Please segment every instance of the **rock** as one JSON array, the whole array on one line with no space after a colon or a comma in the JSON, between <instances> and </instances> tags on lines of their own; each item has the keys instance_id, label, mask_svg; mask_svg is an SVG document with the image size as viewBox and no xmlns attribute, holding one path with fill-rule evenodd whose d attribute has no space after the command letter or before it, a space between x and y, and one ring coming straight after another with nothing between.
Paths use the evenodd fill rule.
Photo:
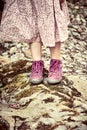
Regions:
<instances>
[{"instance_id":1,"label":"rock","mask_svg":"<svg viewBox=\"0 0 87 130\"><path fill-rule=\"evenodd\" d=\"M87 31L86 26L87 22L86 21L87 11L86 6L82 6L79 2L74 1L76 4L68 3L70 15L71 23L69 26L69 37L67 41L63 44L61 50L63 65L63 78L60 84L52 85L48 84L46 79L48 75L48 72L50 60L50 53L49 48L43 47L42 49L43 51L42 56L45 63L44 80L41 84L37 85L33 85L29 83L29 77L31 70L32 61L30 51L29 45L25 43L0 43L0 55L1 60L0 67L0 119L0 130L4 130L1 128L12 130L12 129L19 130L69 130L67 129L74 130L87 130L87 63L86 65L87 57Z\"/></svg>"},{"instance_id":2,"label":"rock","mask_svg":"<svg viewBox=\"0 0 87 130\"><path fill-rule=\"evenodd\" d=\"M8 122L0 116L0 130L9 130L10 126Z\"/></svg>"},{"instance_id":3,"label":"rock","mask_svg":"<svg viewBox=\"0 0 87 130\"><path fill-rule=\"evenodd\" d=\"M11 48L9 53L12 54L17 52L17 48L15 47L13 47Z\"/></svg>"}]
</instances>

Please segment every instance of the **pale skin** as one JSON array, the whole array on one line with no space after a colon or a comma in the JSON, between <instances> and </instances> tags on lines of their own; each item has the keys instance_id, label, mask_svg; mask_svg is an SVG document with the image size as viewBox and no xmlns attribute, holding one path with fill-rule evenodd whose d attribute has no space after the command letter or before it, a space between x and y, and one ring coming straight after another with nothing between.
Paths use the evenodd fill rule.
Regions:
<instances>
[{"instance_id":1,"label":"pale skin","mask_svg":"<svg viewBox=\"0 0 87 130\"><path fill-rule=\"evenodd\" d=\"M30 48L33 61L43 60L42 59L42 45L40 43L34 42L30 44ZM60 60L61 58L61 42L57 42L54 47L49 47L50 51L50 54L52 59L56 59Z\"/></svg>"}]
</instances>

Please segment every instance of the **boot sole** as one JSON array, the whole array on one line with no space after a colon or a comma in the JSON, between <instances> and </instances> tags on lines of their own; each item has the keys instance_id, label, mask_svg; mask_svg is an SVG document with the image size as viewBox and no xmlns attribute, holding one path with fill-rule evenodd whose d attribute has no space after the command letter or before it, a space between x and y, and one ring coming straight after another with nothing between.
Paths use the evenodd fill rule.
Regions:
<instances>
[{"instance_id":1,"label":"boot sole","mask_svg":"<svg viewBox=\"0 0 87 130\"><path fill-rule=\"evenodd\" d=\"M30 78L29 82L33 84L39 84L43 82L43 79L40 80L34 79L31 80Z\"/></svg>"},{"instance_id":2,"label":"boot sole","mask_svg":"<svg viewBox=\"0 0 87 130\"><path fill-rule=\"evenodd\" d=\"M48 83L53 85L56 84L60 83L62 79L58 80L48 79L47 80Z\"/></svg>"}]
</instances>

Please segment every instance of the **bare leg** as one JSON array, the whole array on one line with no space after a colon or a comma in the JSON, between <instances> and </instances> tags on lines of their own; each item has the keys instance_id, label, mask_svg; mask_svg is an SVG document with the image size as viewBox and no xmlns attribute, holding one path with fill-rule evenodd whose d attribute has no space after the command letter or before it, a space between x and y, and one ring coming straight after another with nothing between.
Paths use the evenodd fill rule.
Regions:
<instances>
[{"instance_id":1,"label":"bare leg","mask_svg":"<svg viewBox=\"0 0 87 130\"><path fill-rule=\"evenodd\" d=\"M42 60L42 45L39 43L35 42L31 44L30 43L30 48L33 61L32 66L31 74L30 75L30 79L29 79L32 84L38 84L42 82L43 80L43 72L44 64Z\"/></svg>"},{"instance_id":2,"label":"bare leg","mask_svg":"<svg viewBox=\"0 0 87 130\"><path fill-rule=\"evenodd\" d=\"M32 43L31 42L30 47L31 53L33 61L43 60L42 59L42 55L41 57L42 53L42 45L40 43L36 42Z\"/></svg>"},{"instance_id":3,"label":"bare leg","mask_svg":"<svg viewBox=\"0 0 87 130\"><path fill-rule=\"evenodd\" d=\"M51 58L54 59L59 59L60 61L61 57L61 42L57 42L59 43L56 43L55 47L50 47Z\"/></svg>"},{"instance_id":4,"label":"bare leg","mask_svg":"<svg viewBox=\"0 0 87 130\"><path fill-rule=\"evenodd\" d=\"M60 55L61 49L61 42L57 42L59 43L56 43L55 47L50 47L51 58L49 70L48 79L47 78L48 83L53 84L59 83L61 81L62 77L62 67L61 54Z\"/></svg>"}]
</instances>

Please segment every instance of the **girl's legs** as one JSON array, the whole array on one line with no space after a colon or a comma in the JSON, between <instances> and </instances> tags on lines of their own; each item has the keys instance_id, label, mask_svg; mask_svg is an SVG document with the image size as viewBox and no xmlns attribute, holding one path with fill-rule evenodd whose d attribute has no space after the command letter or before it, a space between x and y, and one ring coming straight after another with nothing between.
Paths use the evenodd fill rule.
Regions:
<instances>
[{"instance_id":1,"label":"girl's legs","mask_svg":"<svg viewBox=\"0 0 87 130\"><path fill-rule=\"evenodd\" d=\"M62 77L62 67L61 54L61 42L57 42L59 43L56 43L55 47L50 47L49 50L50 48L51 58L49 70L48 79L47 78L48 83L53 84L59 83L61 81Z\"/></svg>"},{"instance_id":2,"label":"girl's legs","mask_svg":"<svg viewBox=\"0 0 87 130\"><path fill-rule=\"evenodd\" d=\"M30 49L33 61L37 61L42 59L41 54L42 56L42 48L41 44L37 42L34 42L30 44Z\"/></svg>"},{"instance_id":3,"label":"girl's legs","mask_svg":"<svg viewBox=\"0 0 87 130\"><path fill-rule=\"evenodd\" d=\"M30 48L32 56L33 61L31 74L30 77L30 82L34 84L37 84L42 82L43 80L43 72L44 64L42 60L42 45L39 43L35 42L31 44L30 43ZM59 83L62 78L62 67L61 56L60 51L61 53L61 43L59 42L60 43L56 43L55 47L50 47L49 50L50 48L51 58L49 71L48 80L47 79L48 83L52 84Z\"/></svg>"},{"instance_id":4,"label":"girl's legs","mask_svg":"<svg viewBox=\"0 0 87 130\"><path fill-rule=\"evenodd\" d=\"M37 84L42 82L43 80L43 72L44 64L42 60L42 45L39 43L37 42L33 42L35 43L31 43L30 46L31 53L33 61L32 68L30 76L30 82L34 84Z\"/></svg>"},{"instance_id":5,"label":"girl's legs","mask_svg":"<svg viewBox=\"0 0 87 130\"><path fill-rule=\"evenodd\" d=\"M55 46L56 47L50 47L50 52L52 60L53 59L59 59L60 61L61 57L61 42L57 42Z\"/></svg>"}]
</instances>

